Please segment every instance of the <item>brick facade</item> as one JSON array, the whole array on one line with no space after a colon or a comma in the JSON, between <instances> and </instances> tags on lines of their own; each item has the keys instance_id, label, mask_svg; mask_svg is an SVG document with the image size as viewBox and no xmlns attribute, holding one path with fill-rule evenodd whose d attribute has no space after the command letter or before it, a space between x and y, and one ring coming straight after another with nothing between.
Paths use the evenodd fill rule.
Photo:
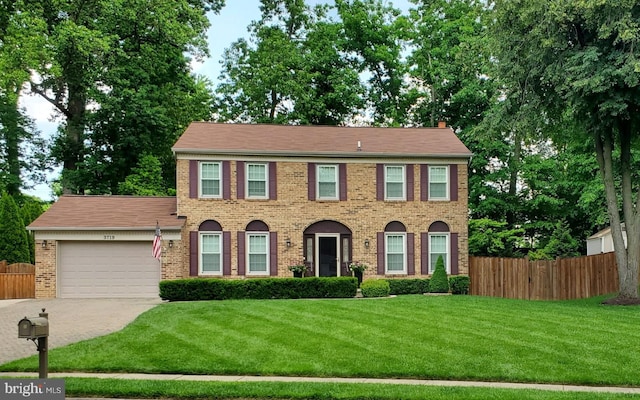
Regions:
<instances>
[{"instance_id":1,"label":"brick facade","mask_svg":"<svg viewBox=\"0 0 640 400\"><path fill-rule=\"evenodd\" d=\"M49 240L45 241L41 240L36 240L35 247L35 257L36 261L35 266L35 298L55 298L57 291L56 283L57 279L56 275L57 245L56 241ZM45 246L42 245L46 242Z\"/></svg>"},{"instance_id":2,"label":"brick facade","mask_svg":"<svg viewBox=\"0 0 640 400\"><path fill-rule=\"evenodd\" d=\"M308 199L308 162L277 160L277 200L238 199L236 174L238 162L233 160L228 164L230 168L230 199L190 198L190 159L179 158L177 162L177 189L178 215L187 217L182 236L183 245L174 251L182 252L183 268L175 268L165 278L178 278L181 270L184 277L189 276L190 247L189 232L196 231L203 221L214 220L220 224L223 231L231 231L231 272L229 278L245 277L238 273L238 245L235 232L242 232L251 221L259 220L268 225L270 232L277 232L277 276L290 277L289 265L300 263L303 257L303 233L306 228L319 221L337 221L350 229L352 234L352 250L351 259L362 261L370 266L364 277L381 277L377 273L377 263L376 234L384 231L386 225L394 221L400 221L406 228L406 233L414 233L414 251L415 277L421 277L421 233L426 233L433 222L441 221L447 224L450 232L458 234L458 273L468 274L468 244L467 223L468 215L467 200L468 196L466 159L464 164L457 164L458 201L421 201L420 174L420 164L414 160L405 164L412 166L415 179L413 190L413 201L381 201L376 199L376 165L384 160L371 160L374 162L346 162L347 190L347 201L313 201ZM386 160L389 164L399 164L398 160ZM369 247L365 247L365 240L369 241ZM290 248L285 244L290 239Z\"/></svg>"}]
</instances>

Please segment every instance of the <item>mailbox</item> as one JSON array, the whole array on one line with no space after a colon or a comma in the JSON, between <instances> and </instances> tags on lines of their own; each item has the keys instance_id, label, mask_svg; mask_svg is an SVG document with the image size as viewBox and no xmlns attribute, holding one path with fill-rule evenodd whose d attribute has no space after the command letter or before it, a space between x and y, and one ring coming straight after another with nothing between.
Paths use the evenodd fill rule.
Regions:
<instances>
[{"instance_id":1,"label":"mailbox","mask_svg":"<svg viewBox=\"0 0 640 400\"><path fill-rule=\"evenodd\" d=\"M49 325L47 317L38 317L28 318L26 317L19 321L18 326L18 338L35 339L43 337L47 337L49 334Z\"/></svg>"}]
</instances>

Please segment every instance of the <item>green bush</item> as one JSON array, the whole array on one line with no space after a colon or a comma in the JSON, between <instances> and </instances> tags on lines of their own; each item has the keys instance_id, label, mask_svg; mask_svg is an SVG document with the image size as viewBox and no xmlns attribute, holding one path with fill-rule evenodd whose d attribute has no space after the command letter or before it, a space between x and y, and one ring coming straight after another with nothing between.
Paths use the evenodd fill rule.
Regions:
<instances>
[{"instance_id":1,"label":"green bush","mask_svg":"<svg viewBox=\"0 0 640 400\"><path fill-rule=\"evenodd\" d=\"M361 285L361 292L364 297L388 297L390 294L390 287L389 283L385 280L378 280L372 279L364 281Z\"/></svg>"},{"instance_id":2,"label":"green bush","mask_svg":"<svg viewBox=\"0 0 640 400\"><path fill-rule=\"evenodd\" d=\"M444 261L442 257L443 256L439 256L436 265L435 270L430 280L429 288L431 293L449 293L449 283L444 265Z\"/></svg>"},{"instance_id":3,"label":"green bush","mask_svg":"<svg viewBox=\"0 0 640 400\"><path fill-rule=\"evenodd\" d=\"M420 279L416 278L414 279L385 279L389 284L390 290L390 294L394 295L415 294L421 294L429 292L429 279Z\"/></svg>"},{"instance_id":4,"label":"green bush","mask_svg":"<svg viewBox=\"0 0 640 400\"><path fill-rule=\"evenodd\" d=\"M469 294L470 279L469 276L463 276L453 276L449 278L449 283L452 294L460 294L465 295Z\"/></svg>"},{"instance_id":5,"label":"green bush","mask_svg":"<svg viewBox=\"0 0 640 400\"><path fill-rule=\"evenodd\" d=\"M260 279L230 280L214 278L195 278L165 281L160 281L160 297L165 300L176 301L223 300L232 299L284 299L307 298L344 298L355 297L357 290L357 278L345 277L320 278L312 277L303 279L289 278L270 278Z\"/></svg>"}]
</instances>

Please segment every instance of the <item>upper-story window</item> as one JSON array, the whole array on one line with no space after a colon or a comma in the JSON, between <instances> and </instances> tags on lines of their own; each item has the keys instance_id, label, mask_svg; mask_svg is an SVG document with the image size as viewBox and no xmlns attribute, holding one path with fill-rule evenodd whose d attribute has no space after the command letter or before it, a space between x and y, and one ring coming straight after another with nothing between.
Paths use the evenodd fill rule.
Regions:
<instances>
[{"instance_id":1,"label":"upper-story window","mask_svg":"<svg viewBox=\"0 0 640 400\"><path fill-rule=\"evenodd\" d=\"M201 162L200 165L200 197L207 197L218 198L222 197L221 188L221 175L222 166L220 162Z\"/></svg>"},{"instance_id":2,"label":"upper-story window","mask_svg":"<svg viewBox=\"0 0 640 400\"><path fill-rule=\"evenodd\" d=\"M322 200L320 199L337 200L339 197L339 170L337 165L317 165L317 199Z\"/></svg>"},{"instance_id":3,"label":"upper-story window","mask_svg":"<svg viewBox=\"0 0 640 400\"><path fill-rule=\"evenodd\" d=\"M384 173L385 189L385 200L406 200L405 179L405 166L401 165L385 165Z\"/></svg>"},{"instance_id":4,"label":"upper-story window","mask_svg":"<svg viewBox=\"0 0 640 400\"><path fill-rule=\"evenodd\" d=\"M429 166L429 200L449 200L449 178L448 180L449 172L449 166Z\"/></svg>"},{"instance_id":5,"label":"upper-story window","mask_svg":"<svg viewBox=\"0 0 640 400\"><path fill-rule=\"evenodd\" d=\"M262 198L260 199L268 198L268 164L262 163L246 163L247 171L247 198Z\"/></svg>"}]
</instances>

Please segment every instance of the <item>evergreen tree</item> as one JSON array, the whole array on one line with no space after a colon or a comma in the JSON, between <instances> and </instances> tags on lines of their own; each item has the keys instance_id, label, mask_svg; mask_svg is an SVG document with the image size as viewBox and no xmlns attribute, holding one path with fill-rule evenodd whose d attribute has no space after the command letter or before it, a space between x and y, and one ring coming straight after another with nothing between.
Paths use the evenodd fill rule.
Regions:
<instances>
[{"instance_id":1,"label":"evergreen tree","mask_svg":"<svg viewBox=\"0 0 640 400\"><path fill-rule=\"evenodd\" d=\"M445 269L443 257L439 255L436 265L435 270L429 282L429 291L432 293L449 293L449 283L446 271Z\"/></svg>"},{"instance_id":2,"label":"evergreen tree","mask_svg":"<svg viewBox=\"0 0 640 400\"><path fill-rule=\"evenodd\" d=\"M5 193L0 199L0 260L5 260L10 264L18 262L30 262L30 255L27 234L21 213L20 213L14 198Z\"/></svg>"}]
</instances>

